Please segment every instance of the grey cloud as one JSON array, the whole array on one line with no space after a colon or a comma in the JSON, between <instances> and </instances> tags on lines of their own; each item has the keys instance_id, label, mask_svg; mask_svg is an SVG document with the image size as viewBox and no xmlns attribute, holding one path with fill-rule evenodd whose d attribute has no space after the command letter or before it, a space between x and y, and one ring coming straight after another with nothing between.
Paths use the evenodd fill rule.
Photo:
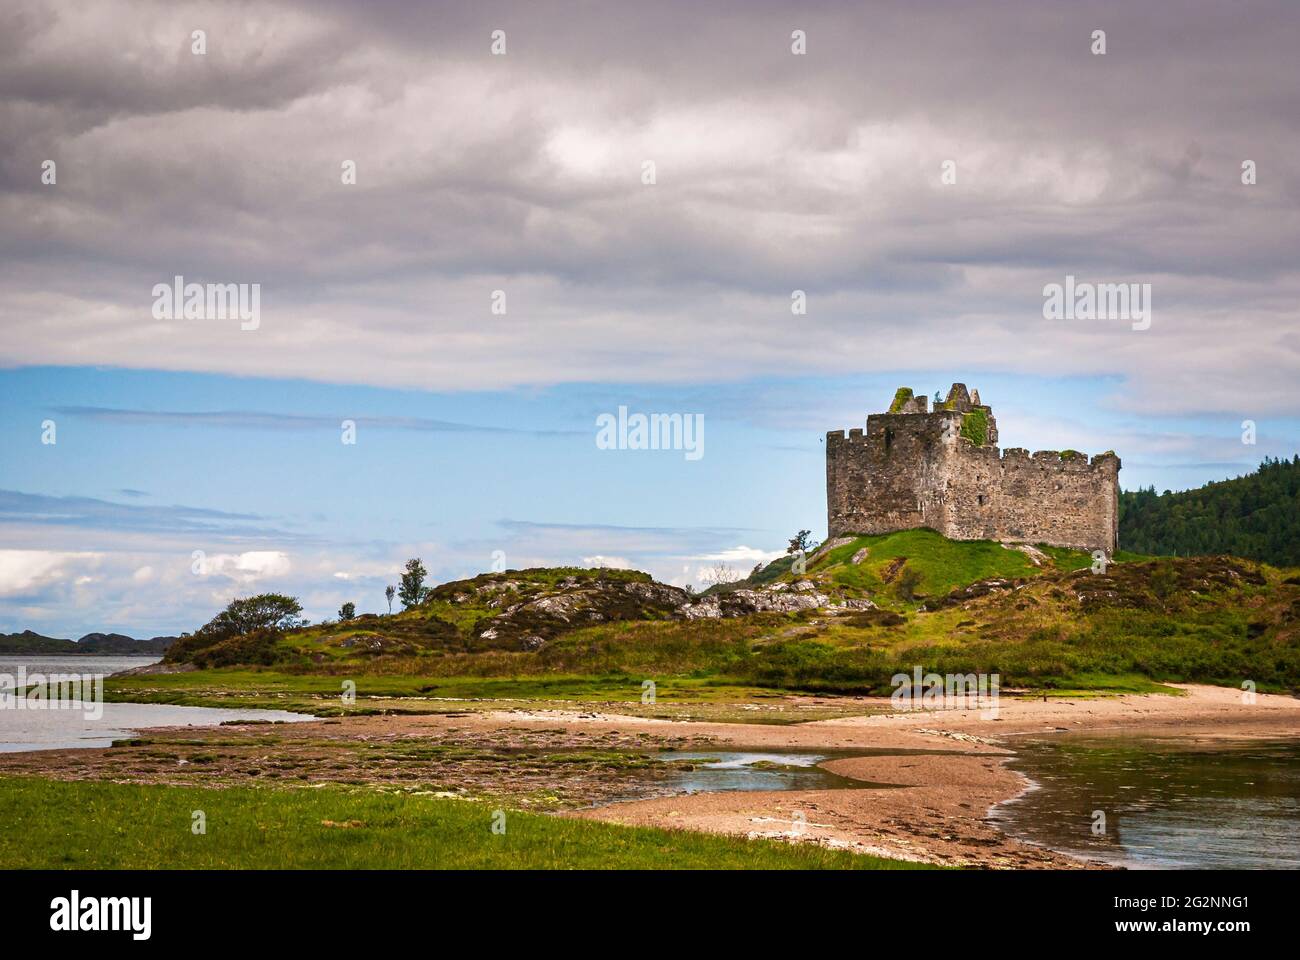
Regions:
<instances>
[{"instance_id":1,"label":"grey cloud","mask_svg":"<svg viewBox=\"0 0 1300 960\"><path fill-rule=\"evenodd\" d=\"M541 430L470 424L427 418L383 416L342 416L298 415L264 411L153 411L84 406L65 406L55 408L55 413L126 425L155 426L242 428L295 431L327 429L337 431L344 420L351 420L359 427L427 432L474 433L522 435L540 437L589 436L591 431Z\"/></svg>"},{"instance_id":2,"label":"grey cloud","mask_svg":"<svg viewBox=\"0 0 1300 960\"><path fill-rule=\"evenodd\" d=\"M10 490L0 490L0 524L50 526L100 531L165 534L196 534L228 540L273 538L288 541L303 540L301 536L270 527L268 518L255 514L239 513L179 505L140 506L87 497L42 495Z\"/></svg>"},{"instance_id":3,"label":"grey cloud","mask_svg":"<svg viewBox=\"0 0 1300 960\"><path fill-rule=\"evenodd\" d=\"M1045 5L1040 3L798 4L729 1L716 4L366 3L179 4L104 3L74 17L53 3L12 3L4 15L0 89L0 326L26 334L5 338L0 362L124 365L461 390L562 382L677 381L892 370L903 360L930 369L1118 376L1121 408L1177 414L1241 409L1243 399L1296 413L1300 182L1289 175L1300 146L1300 20L1286 2ZM154 322L148 315L151 285L173 276L263 284L263 328L252 335L218 323ZM1084 280L1152 282L1154 326L1046 323L1040 289L1070 273ZM207 58L187 53L193 25L209 30ZM488 57L489 32L507 29L509 56ZM508 291L509 315L490 315L487 297L494 288ZM808 56L789 55L792 28L808 30ZM789 291L808 291L809 315L791 317ZM1088 55L1089 33L1106 28L1109 54ZM58 160L58 187L39 185L39 164ZM341 160L358 161L358 186L339 185ZM1259 163L1259 185L1240 185L1241 160ZM639 185L641 160L659 164L655 187ZM958 185L939 185L939 164L957 161Z\"/></svg>"}]
</instances>

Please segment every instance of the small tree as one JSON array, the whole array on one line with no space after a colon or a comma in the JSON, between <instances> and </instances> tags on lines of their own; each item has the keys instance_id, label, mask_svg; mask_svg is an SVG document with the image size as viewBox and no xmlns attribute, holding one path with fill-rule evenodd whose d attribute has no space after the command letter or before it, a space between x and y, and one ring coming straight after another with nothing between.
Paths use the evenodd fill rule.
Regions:
<instances>
[{"instance_id":1,"label":"small tree","mask_svg":"<svg viewBox=\"0 0 1300 960\"><path fill-rule=\"evenodd\" d=\"M795 536L790 539L786 554L793 554L799 551L806 552L812 548L811 531L805 529L797 532Z\"/></svg>"},{"instance_id":2,"label":"small tree","mask_svg":"<svg viewBox=\"0 0 1300 960\"><path fill-rule=\"evenodd\" d=\"M275 594L264 594L233 600L210 621L198 630L195 634L223 638L248 634L255 630L283 630L295 628L305 624L300 615L302 608L296 598Z\"/></svg>"},{"instance_id":3,"label":"small tree","mask_svg":"<svg viewBox=\"0 0 1300 960\"><path fill-rule=\"evenodd\" d=\"M250 597L234 599L208 622L191 634L183 635L168 648L164 659L169 663L192 661L200 665L224 665L229 662L254 662L271 663L275 658L275 645L281 631L304 626L307 622L300 617L302 608L296 598L277 594L262 594ZM195 658L203 651L218 647L226 650L214 661L201 663Z\"/></svg>"},{"instance_id":4,"label":"small tree","mask_svg":"<svg viewBox=\"0 0 1300 960\"><path fill-rule=\"evenodd\" d=\"M405 570L401 577L398 594L404 606L409 609L422 601L424 593L424 580L428 573L419 558L412 558L406 563Z\"/></svg>"},{"instance_id":5,"label":"small tree","mask_svg":"<svg viewBox=\"0 0 1300 960\"><path fill-rule=\"evenodd\" d=\"M355 617L355 604L352 602L346 602L341 607L338 613L338 617L341 622L349 621Z\"/></svg>"},{"instance_id":6,"label":"small tree","mask_svg":"<svg viewBox=\"0 0 1300 960\"><path fill-rule=\"evenodd\" d=\"M394 597L396 594L396 587L392 585L388 585L385 590L385 594L388 606L388 612L391 616L392 608L392 604Z\"/></svg>"}]
</instances>

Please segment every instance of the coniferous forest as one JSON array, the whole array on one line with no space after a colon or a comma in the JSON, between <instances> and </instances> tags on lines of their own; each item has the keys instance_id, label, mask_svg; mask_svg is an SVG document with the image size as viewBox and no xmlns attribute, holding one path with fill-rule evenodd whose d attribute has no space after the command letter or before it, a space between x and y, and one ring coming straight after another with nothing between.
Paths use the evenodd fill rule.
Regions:
<instances>
[{"instance_id":1,"label":"coniferous forest","mask_svg":"<svg viewBox=\"0 0 1300 960\"><path fill-rule=\"evenodd\" d=\"M1154 487L1120 493L1120 550L1142 554L1187 556L1192 555L1228 554L1284 566L1300 565L1300 455L1290 460L1266 458L1254 473L1183 492L1156 494Z\"/></svg>"}]
</instances>

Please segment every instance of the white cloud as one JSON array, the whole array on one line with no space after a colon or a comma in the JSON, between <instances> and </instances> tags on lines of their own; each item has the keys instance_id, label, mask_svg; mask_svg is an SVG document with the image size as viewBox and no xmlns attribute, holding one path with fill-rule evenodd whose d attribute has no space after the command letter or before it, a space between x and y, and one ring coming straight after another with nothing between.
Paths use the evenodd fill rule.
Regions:
<instances>
[{"instance_id":1,"label":"white cloud","mask_svg":"<svg viewBox=\"0 0 1300 960\"><path fill-rule=\"evenodd\" d=\"M747 563L752 564L760 562L766 563L785 555L785 551L767 551L742 545L712 553L695 556L694 560L734 563Z\"/></svg>"},{"instance_id":2,"label":"white cloud","mask_svg":"<svg viewBox=\"0 0 1300 960\"><path fill-rule=\"evenodd\" d=\"M291 571L291 563L288 554L281 551L251 551L238 554L223 554L205 555L195 561L198 573L203 576L217 575L223 576L242 584L251 584L264 579L285 576Z\"/></svg>"},{"instance_id":3,"label":"white cloud","mask_svg":"<svg viewBox=\"0 0 1300 960\"><path fill-rule=\"evenodd\" d=\"M80 566L98 559L99 554L87 553L57 552L41 550L1 549L0 554L0 595L10 595L24 593L67 577L69 569Z\"/></svg>"},{"instance_id":4,"label":"white cloud","mask_svg":"<svg viewBox=\"0 0 1300 960\"><path fill-rule=\"evenodd\" d=\"M761 563L765 564L777 558L785 555L784 551L768 551L741 545L719 551L690 558L691 562L701 564L696 567L695 576L695 584L707 584L721 579L724 583L747 577L755 565Z\"/></svg>"}]
</instances>

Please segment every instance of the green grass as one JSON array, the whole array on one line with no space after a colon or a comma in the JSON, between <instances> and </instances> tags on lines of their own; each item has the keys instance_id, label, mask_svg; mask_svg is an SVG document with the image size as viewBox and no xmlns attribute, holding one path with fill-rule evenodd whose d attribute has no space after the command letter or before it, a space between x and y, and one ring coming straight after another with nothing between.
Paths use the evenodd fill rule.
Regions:
<instances>
[{"instance_id":1,"label":"green grass","mask_svg":"<svg viewBox=\"0 0 1300 960\"><path fill-rule=\"evenodd\" d=\"M220 789L52 781L34 778L1 778L0 789L0 859L8 868L172 869L910 869L918 865L811 846L612 825L505 810L505 833L492 833L494 807L469 801L328 787L314 790ZM191 827L196 809L206 816L206 835L194 835Z\"/></svg>"},{"instance_id":2,"label":"green grass","mask_svg":"<svg viewBox=\"0 0 1300 960\"><path fill-rule=\"evenodd\" d=\"M826 573L836 585L848 588L854 593L869 594L882 606L900 606L916 605L895 595L891 588L906 567L918 574L917 593L926 596L942 596L959 587L990 577L1023 578L1044 572L1021 551L1008 549L993 541L952 541L931 530L917 529L882 535L856 538L850 543L830 551L809 568L809 574ZM1091 563L1089 555L1075 551L1057 550L1048 556L1076 565ZM865 546L869 556L856 566L850 562L853 555Z\"/></svg>"},{"instance_id":3,"label":"green grass","mask_svg":"<svg viewBox=\"0 0 1300 960\"><path fill-rule=\"evenodd\" d=\"M476 699L638 704L644 679L655 681L657 698L663 704L739 703L776 692L890 693L892 676L920 667L937 673L998 673L1005 688L1150 691L1167 682L1198 682L1238 687L1247 679L1268 693L1300 688L1300 584L1294 571L1217 558L1163 559L1111 564L1103 575L1091 573L1076 553L1045 548L1056 569L1041 568L1020 587L943 606L929 599L925 612L900 602L894 624L870 614L771 613L730 620L623 621L573 630L535 653L503 651L316 665L314 673L241 669L130 677L107 682L109 698L183 704L274 707L324 714L345 712L338 698L343 678L355 680L359 699L349 711L384 710L423 712L465 709ZM974 543L953 551L947 541L917 551L917 542L935 535L916 530L907 535L860 539L832 551L815 566L836 574L854 567L836 559L873 539L864 577L889 566L906 551L935 586L1000 564L1006 575L1029 563L1024 553Z\"/></svg>"},{"instance_id":4,"label":"green grass","mask_svg":"<svg viewBox=\"0 0 1300 960\"><path fill-rule=\"evenodd\" d=\"M111 702L138 702L196 706L288 710L322 716L356 715L374 712L405 713L443 712L464 709L476 700L607 702L639 702L646 678L655 681L656 701L667 704L739 702L772 695L733 678L670 676L663 672L583 674L545 673L535 657L526 662L532 673L501 676L482 675L498 659L487 654L457 658L470 672L461 675L367 674L353 670L329 675L281 672L273 668L221 668L182 673L133 676L106 680L104 697ZM340 696L344 679L355 682L356 704L346 707ZM518 655L505 666L518 668L525 655ZM638 657L623 657L630 663Z\"/></svg>"},{"instance_id":5,"label":"green grass","mask_svg":"<svg viewBox=\"0 0 1300 960\"><path fill-rule=\"evenodd\" d=\"M835 692L888 692L890 676L918 665L936 673L999 673L1005 686L1045 689L1149 690L1165 682L1197 682L1237 687L1249 679L1262 691L1281 692L1300 687L1300 589L1286 581L1289 573L1243 562L1202 558L1111 565L1106 574L1058 574L1030 580L1025 586L924 613L910 613L904 624L890 627L858 627L832 622L825 629L756 651L746 678L761 685Z\"/></svg>"},{"instance_id":6,"label":"green grass","mask_svg":"<svg viewBox=\"0 0 1300 960\"><path fill-rule=\"evenodd\" d=\"M827 610L759 614L733 619L665 620L659 614L612 618L557 634L536 651L496 648L467 650L459 641L426 643L417 652L364 656L325 651L271 668L235 668L109 680L109 699L196 705L275 707L327 715L349 712L449 712L499 700L639 705L643 680L654 680L659 702L710 706L710 713L776 692L890 693L892 676L918 667L938 673L998 673L1004 686L1037 689L1150 690L1173 681L1238 686L1247 679L1268 692L1300 689L1300 574L1231 558L1127 558L1094 574L1088 553L1040 545L1040 564L1025 553L988 541L952 541L926 529L855 538L816 557L803 575L792 574L788 557L763 569L749 583L810 579L834 603L867 596L885 610L871 613ZM427 641L431 623L456 635L458 631L429 611L462 595L463 616L477 616L484 597L465 599L466 583L444 586L429 606L390 618L372 618L363 629ZM961 589L992 577L1018 581L1014 589L981 594ZM343 679L356 682L358 702L346 709L340 699ZM577 573L567 570L529 572L530 577L555 581ZM287 635L286 643L321 643L310 630ZM859 565L850 561L861 549L868 552Z\"/></svg>"}]
</instances>

